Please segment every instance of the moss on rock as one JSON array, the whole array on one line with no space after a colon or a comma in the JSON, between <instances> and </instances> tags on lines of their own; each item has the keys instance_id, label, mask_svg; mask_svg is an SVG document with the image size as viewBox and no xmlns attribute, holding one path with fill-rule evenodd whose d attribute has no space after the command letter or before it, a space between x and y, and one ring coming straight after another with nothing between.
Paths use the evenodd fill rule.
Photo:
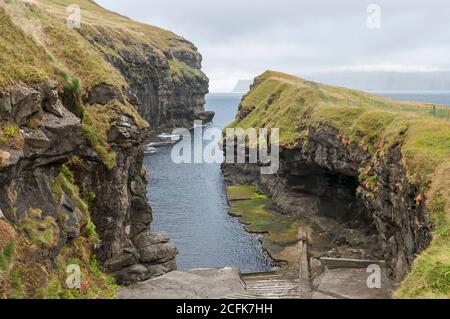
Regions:
<instances>
[{"instance_id":1,"label":"moss on rock","mask_svg":"<svg viewBox=\"0 0 450 319\"><path fill-rule=\"evenodd\" d=\"M271 201L267 196L256 193L256 187L247 185L241 186L231 186L227 188L229 198L231 202L231 214L239 218L244 224L246 230L252 233L257 233L264 234L262 241L263 246L274 259L278 261L284 261L290 263L294 263L298 262L299 254L286 254L285 251L298 242L298 233L300 226L299 220L291 217L279 214L269 209Z\"/></svg>"},{"instance_id":2,"label":"moss on rock","mask_svg":"<svg viewBox=\"0 0 450 319\"><path fill-rule=\"evenodd\" d=\"M27 213L27 216L21 221L19 226L21 230L23 230L28 238L35 244L42 248L49 249L53 247L58 243L59 237L59 228L55 221L53 217L49 216L43 217L41 209L36 209L30 208Z\"/></svg>"},{"instance_id":3,"label":"moss on rock","mask_svg":"<svg viewBox=\"0 0 450 319\"><path fill-rule=\"evenodd\" d=\"M3 124L4 123L0 124L0 148L10 148L19 150L23 148L24 144L24 139L20 131L20 129L18 125L14 123L9 123Z\"/></svg>"},{"instance_id":4,"label":"moss on rock","mask_svg":"<svg viewBox=\"0 0 450 319\"><path fill-rule=\"evenodd\" d=\"M359 182L372 191L376 190L378 177L371 172L375 162L395 146L399 144L403 162L409 182L418 186L421 196L426 194L428 216L434 223L432 243L415 261L409 274L395 295L399 297L449 297L450 232L450 186L449 182L450 170L450 122L445 118L439 118L441 114L447 114L448 106L420 103L395 101L359 91L315 83L282 73L271 71L267 71L256 78L252 88L240 103L237 120L229 126L238 128L263 127L280 129L280 144L287 148L300 147L307 139L310 130L320 129L321 124L335 129L343 145L355 144L369 153L373 159L360 171Z\"/></svg>"}]
</instances>

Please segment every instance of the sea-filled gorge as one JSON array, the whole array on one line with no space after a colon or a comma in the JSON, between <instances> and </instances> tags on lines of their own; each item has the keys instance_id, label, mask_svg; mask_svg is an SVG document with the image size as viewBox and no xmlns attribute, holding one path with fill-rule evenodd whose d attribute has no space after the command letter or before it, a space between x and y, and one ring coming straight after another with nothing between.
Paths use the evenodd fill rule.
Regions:
<instances>
[{"instance_id":1,"label":"sea-filled gorge","mask_svg":"<svg viewBox=\"0 0 450 319\"><path fill-rule=\"evenodd\" d=\"M179 269L223 267L238 267L243 273L268 271L274 269L274 264L264 251L256 235L247 233L240 222L228 214L228 205L225 184L219 164L175 164L171 158L172 146L158 147L156 152L147 156L144 162L149 176L148 197L153 210L154 220L152 224L152 231L167 233L171 239L178 247L177 265ZM215 118L207 127L211 126L223 128L233 120L242 94L209 94L207 97L206 110L215 112ZM195 143L193 135L191 143Z\"/></svg>"},{"instance_id":2,"label":"sea-filled gorge","mask_svg":"<svg viewBox=\"0 0 450 319\"><path fill-rule=\"evenodd\" d=\"M237 267L244 273L274 270L275 265L263 250L256 234L248 234L241 223L235 218L228 214L228 204L224 180L219 164L175 164L171 158L172 145L158 147L156 152L145 157L145 164L149 180L147 192L153 211L152 231L167 233L178 248L177 264L179 269L219 267ZM206 101L206 110L215 112L215 117L212 123L207 126L222 128L233 121L242 94L208 94ZM416 101L450 105L450 92L380 92L376 94L393 99ZM195 144L194 135L191 142Z\"/></svg>"}]
</instances>

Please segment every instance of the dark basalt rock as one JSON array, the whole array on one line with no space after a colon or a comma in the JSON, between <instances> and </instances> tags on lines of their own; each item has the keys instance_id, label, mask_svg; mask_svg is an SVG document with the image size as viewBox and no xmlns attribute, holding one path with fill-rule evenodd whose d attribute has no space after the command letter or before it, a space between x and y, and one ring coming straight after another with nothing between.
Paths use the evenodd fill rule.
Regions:
<instances>
[{"instance_id":1,"label":"dark basalt rock","mask_svg":"<svg viewBox=\"0 0 450 319\"><path fill-rule=\"evenodd\" d=\"M143 43L138 46L118 50L119 57L104 52L106 60L120 71L131 87L126 94L128 101L134 105L143 118L147 120L152 127L191 127L198 113L204 112L205 96L208 92L209 79L200 71L202 58L193 45L186 41L180 39L180 47L173 46L162 53L155 48ZM174 59L195 71L195 75L185 76L173 76L169 62ZM107 34L93 38L87 37L94 46L99 44L110 46L112 50L117 51L114 46L115 40L109 38ZM105 87L98 92L91 92L92 99L88 99L89 103L94 102L105 102L103 98L99 101L99 97L104 95Z\"/></svg>"},{"instance_id":2,"label":"dark basalt rock","mask_svg":"<svg viewBox=\"0 0 450 319\"><path fill-rule=\"evenodd\" d=\"M50 113L58 117L63 117L63 106L59 98L58 90L57 89L57 85L53 83L48 83L50 84L43 85L42 88L43 104L43 108L45 111Z\"/></svg>"},{"instance_id":3,"label":"dark basalt rock","mask_svg":"<svg viewBox=\"0 0 450 319\"><path fill-rule=\"evenodd\" d=\"M68 162L69 158L74 155L83 161L83 165L71 167L74 180L81 194L96 194L89 204L89 212L102 241L95 251L98 261L121 282L130 282L147 279L152 276L176 269L175 257L177 253L176 247L168 241L167 235L150 233L152 213L146 197L146 178L140 174L143 163L143 151L142 147L143 133L131 117L123 114L118 116L108 133L108 142L116 154L117 164L114 168L108 169L96 152L89 147L82 133L80 119L63 107L59 97L54 95L55 85L46 83L33 88L20 86L14 87L1 95L0 113L3 121L19 123L24 141L23 149L1 149L2 154L8 155L7 164L0 167L0 205L1 217L13 224L19 224L30 208L42 210L42 217L51 216L58 224L58 245L50 249L49 254L53 259L65 244L81 236L86 226L87 220L73 199L63 192L60 202L56 200L52 186L61 169L61 165ZM27 119L39 113L42 121L36 128L26 127ZM113 96L108 93L94 102L105 102Z\"/></svg>"},{"instance_id":4,"label":"dark basalt rock","mask_svg":"<svg viewBox=\"0 0 450 319\"><path fill-rule=\"evenodd\" d=\"M223 164L225 178L235 184L247 184L257 183L259 189L272 196L274 202L282 212L307 218L332 240L337 244L343 244L371 250L375 257L385 259L390 271L390 275L399 282L404 278L418 253L426 249L431 241L431 225L425 214L425 201L419 202L415 198L420 192L417 186L408 182L406 170L402 163L402 156L400 145L395 145L382 157L377 159L372 171L377 177L375 189L360 181L360 169L366 167L372 160L368 152L356 144L343 143L335 129L322 124L309 129L308 136L299 146L291 149L281 148L279 172L275 175L260 175L258 166L254 164Z\"/></svg>"},{"instance_id":5,"label":"dark basalt rock","mask_svg":"<svg viewBox=\"0 0 450 319\"><path fill-rule=\"evenodd\" d=\"M105 105L116 99L118 99L120 95L119 92L117 92L116 88L110 85L104 84L99 84L92 88L90 92L88 93L87 102L89 104L96 104Z\"/></svg>"},{"instance_id":6,"label":"dark basalt rock","mask_svg":"<svg viewBox=\"0 0 450 319\"><path fill-rule=\"evenodd\" d=\"M4 150L11 154L8 165L0 168L0 208L4 213L7 220L14 223L19 221L27 214L28 208L40 208L44 215L54 217L57 221L63 209L68 215L67 233L69 237L77 236L77 232L73 228L79 218L79 211L66 201L59 203L55 201L51 186L60 169L61 164L68 160L69 156L75 153L83 142L80 120L67 110L61 108L61 117L48 112L44 109L44 105L47 101L41 93L48 84L44 84L33 88L20 86L12 87L9 91L11 98L12 112L9 114L10 118L2 118L6 121L15 122L22 126L21 133L24 139L23 149L8 149ZM38 127L33 129L23 126L32 115L41 114L42 122ZM58 104L59 100L53 102Z\"/></svg>"},{"instance_id":7,"label":"dark basalt rock","mask_svg":"<svg viewBox=\"0 0 450 319\"><path fill-rule=\"evenodd\" d=\"M97 253L97 257L120 282L131 282L138 279L143 280L151 277L151 273L143 271L139 264L148 263L152 265L164 264L172 260L173 268L167 268L167 272L176 268L175 257L177 253L175 246L167 242L167 238L157 239L158 235L150 233L150 224L152 220L151 208L146 197L146 178L140 174L143 163L142 134L140 130L131 118L123 115L118 118L116 125L110 129L109 142L113 147L117 157L117 164L113 169L108 169L99 161L90 161L90 165L86 169L75 172L76 178L80 183L82 192L93 192L97 195L91 204L91 216L102 241Z\"/></svg>"},{"instance_id":8,"label":"dark basalt rock","mask_svg":"<svg viewBox=\"0 0 450 319\"><path fill-rule=\"evenodd\" d=\"M28 119L34 115L42 111L42 96L39 92L32 88L21 86L16 86L11 89L10 93L11 103L11 115L15 122L20 125L25 125Z\"/></svg>"},{"instance_id":9,"label":"dark basalt rock","mask_svg":"<svg viewBox=\"0 0 450 319\"><path fill-rule=\"evenodd\" d=\"M194 115L195 119L198 120L202 121L204 123L208 123L212 121L215 115L216 114L212 111L206 111L202 112L199 112Z\"/></svg>"}]
</instances>

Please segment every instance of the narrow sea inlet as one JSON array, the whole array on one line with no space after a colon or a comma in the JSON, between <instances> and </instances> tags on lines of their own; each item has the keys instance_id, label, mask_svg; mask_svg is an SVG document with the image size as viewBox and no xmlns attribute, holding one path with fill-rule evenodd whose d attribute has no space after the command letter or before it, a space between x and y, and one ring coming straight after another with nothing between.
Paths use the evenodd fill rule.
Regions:
<instances>
[{"instance_id":1,"label":"narrow sea inlet","mask_svg":"<svg viewBox=\"0 0 450 319\"><path fill-rule=\"evenodd\" d=\"M147 192L153 211L154 220L152 224L152 231L167 233L178 248L177 265L179 269L222 267L237 267L244 273L269 271L274 268L274 264L264 251L256 235L247 233L240 222L228 214L228 208L226 190L222 173L219 164L175 164L171 159L171 146L165 146L157 149L156 153L147 155L144 161L149 179ZM209 94L207 98L206 110L217 113L211 126L223 128L234 119L241 94Z\"/></svg>"},{"instance_id":2,"label":"narrow sea inlet","mask_svg":"<svg viewBox=\"0 0 450 319\"><path fill-rule=\"evenodd\" d=\"M153 211L152 231L167 233L178 249L177 263L178 269L225 267L238 267L242 273L271 271L276 266L264 250L256 235L246 232L242 224L228 213L229 207L227 201L226 189L221 169L219 164L175 164L171 158L171 152L172 146L158 147L155 153L147 155L144 160L149 180L147 192ZM207 99L206 110L215 112L216 116L210 125L221 129L233 121L241 98L242 94L208 94ZM379 95L397 99L412 100L450 104L450 94L436 94L406 93L399 95L380 91ZM194 138L192 133L192 143Z\"/></svg>"}]
</instances>

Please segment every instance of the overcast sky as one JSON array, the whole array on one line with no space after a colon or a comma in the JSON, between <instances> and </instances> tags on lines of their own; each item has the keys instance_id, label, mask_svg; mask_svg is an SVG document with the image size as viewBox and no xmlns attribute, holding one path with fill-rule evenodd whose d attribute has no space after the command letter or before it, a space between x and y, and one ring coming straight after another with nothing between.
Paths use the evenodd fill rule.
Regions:
<instances>
[{"instance_id":1,"label":"overcast sky","mask_svg":"<svg viewBox=\"0 0 450 319\"><path fill-rule=\"evenodd\" d=\"M249 79L268 69L277 70L299 75L345 69L360 70L398 70L403 71L438 70L450 70L450 4L448 0L340 0L228 0L224 1L204 0L96 0L103 6L136 20L168 29L195 43L203 57L203 69L210 79L210 91L215 92L231 91L238 79ZM373 28L377 23L377 12L367 12L369 4L377 4L381 10L380 28Z\"/></svg>"}]
</instances>

